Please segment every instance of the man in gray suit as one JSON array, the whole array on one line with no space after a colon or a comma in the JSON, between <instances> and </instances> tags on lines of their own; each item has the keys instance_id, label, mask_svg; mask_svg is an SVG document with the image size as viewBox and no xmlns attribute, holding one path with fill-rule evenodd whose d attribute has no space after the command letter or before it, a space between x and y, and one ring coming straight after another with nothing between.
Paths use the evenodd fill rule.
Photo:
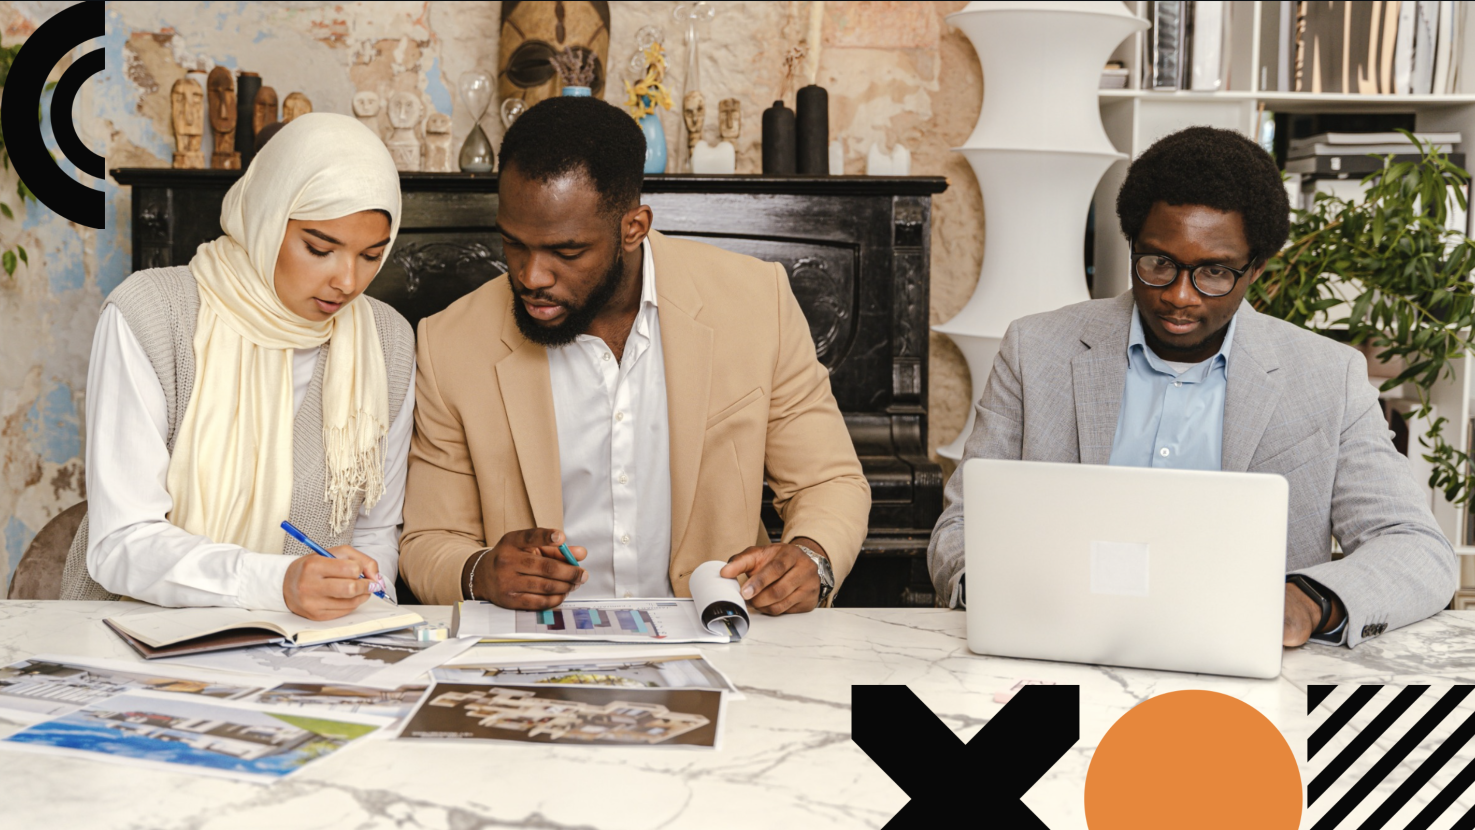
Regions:
<instances>
[{"instance_id":1,"label":"man in gray suit","mask_svg":"<svg viewBox=\"0 0 1475 830\"><path fill-rule=\"evenodd\" d=\"M1015 321L1007 330L980 401L963 457L1274 473L1286 477L1290 490L1284 644L1293 648L1309 641L1352 645L1431 615L1447 605L1458 584L1458 564L1410 470L1409 461L1394 448L1361 352L1253 310L1243 296L1287 238L1289 205L1276 164L1258 145L1231 131L1196 126L1161 139L1131 165L1116 202L1122 229L1132 246L1132 291L1114 299L1090 301ZM946 505L931 539L928 562L936 589L953 607L965 602L962 466L946 485ZM1236 504L1197 505L1205 535L1235 520ZM1347 555L1332 561L1333 536ZM1062 520L1069 520L1071 505L1060 505Z\"/></svg>"}]
</instances>

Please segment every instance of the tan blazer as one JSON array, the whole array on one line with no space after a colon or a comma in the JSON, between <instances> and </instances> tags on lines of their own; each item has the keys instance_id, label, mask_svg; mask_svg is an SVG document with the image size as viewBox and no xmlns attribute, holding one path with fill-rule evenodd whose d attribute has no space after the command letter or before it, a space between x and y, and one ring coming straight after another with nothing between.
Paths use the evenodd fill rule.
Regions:
<instances>
[{"instance_id":1,"label":"tan blazer","mask_svg":"<svg viewBox=\"0 0 1475 830\"><path fill-rule=\"evenodd\" d=\"M759 515L764 480L772 486L786 541L801 535L815 539L829 553L838 583L850 570L867 532L870 491L785 271L780 265L651 232L668 397L672 504L670 579L676 595L685 597L690 573L705 560L725 560L753 544L762 527ZM508 279L497 278L419 324L415 429L409 461L400 570L421 602L447 605L464 597L464 562L514 529L563 527L558 441L546 350L524 339L515 324Z\"/></svg>"}]
</instances>

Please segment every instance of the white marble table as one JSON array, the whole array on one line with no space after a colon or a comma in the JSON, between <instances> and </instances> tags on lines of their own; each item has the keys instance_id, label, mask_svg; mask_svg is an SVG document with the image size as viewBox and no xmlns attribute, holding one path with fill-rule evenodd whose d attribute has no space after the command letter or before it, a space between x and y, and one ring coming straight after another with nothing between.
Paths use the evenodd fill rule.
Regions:
<instances>
[{"instance_id":1,"label":"white marble table","mask_svg":"<svg viewBox=\"0 0 1475 830\"><path fill-rule=\"evenodd\" d=\"M1001 709L992 696L1024 678L1081 686L1081 739L1023 799L1053 829L1084 828L1083 787L1092 752L1111 724L1131 707L1155 695L1183 689L1208 689L1241 698L1264 714L1287 736L1308 782L1339 745L1306 766L1305 739L1325 715L1306 717L1305 686L1315 683L1475 683L1475 612L1451 612L1375 639L1353 650L1316 647L1286 652L1281 678L1254 680L979 657L965 647L963 612L925 609L837 609L790 617L758 619L744 643L703 649L747 695L729 705L722 749L604 748L390 741L364 743L276 784L262 785L131 768L87 760L0 751L0 826L225 830L229 828L411 828L880 827L905 804L907 797L850 739L850 684L906 684L965 741ZM133 659L130 651L99 622L116 604L0 601L0 661L7 664L42 652ZM1475 755L1472 745L1415 797L1409 816ZM1347 787L1339 786L1304 817L1305 828ZM1467 793L1436 827L1447 827L1473 802ZM1355 827L1382 799L1375 795L1344 826ZM445 620L449 608L419 608L428 619ZM1435 689L1408 714L1426 711L1437 697ZM1378 791L1386 795L1403 777L1397 770ZM1351 691L1343 687L1322 706L1333 706ZM1368 752L1353 772L1370 766L1377 752ZM0 721L0 737L18 727ZM1475 713L1475 695L1461 709Z\"/></svg>"}]
</instances>

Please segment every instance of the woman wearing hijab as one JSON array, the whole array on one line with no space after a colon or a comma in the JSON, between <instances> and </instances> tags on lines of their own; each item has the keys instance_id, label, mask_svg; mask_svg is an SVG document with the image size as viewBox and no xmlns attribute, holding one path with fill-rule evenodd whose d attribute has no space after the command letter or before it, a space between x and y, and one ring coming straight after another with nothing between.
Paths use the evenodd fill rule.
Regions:
<instances>
[{"instance_id":1,"label":"woman wearing hijab","mask_svg":"<svg viewBox=\"0 0 1475 830\"><path fill-rule=\"evenodd\" d=\"M95 333L87 388L87 517L71 549L62 588L62 599L111 599L121 595L165 606L227 606L290 611L312 619L332 619L356 609L378 585L393 593L406 460L413 419L413 337L407 322L389 307L362 294L378 272L397 232L401 208L398 173L382 141L353 117L316 112L296 119L278 133L226 194L220 219L225 235L201 245L187 267L152 269L130 275L108 298ZM338 558L316 557L279 527L287 519Z\"/></svg>"}]
</instances>

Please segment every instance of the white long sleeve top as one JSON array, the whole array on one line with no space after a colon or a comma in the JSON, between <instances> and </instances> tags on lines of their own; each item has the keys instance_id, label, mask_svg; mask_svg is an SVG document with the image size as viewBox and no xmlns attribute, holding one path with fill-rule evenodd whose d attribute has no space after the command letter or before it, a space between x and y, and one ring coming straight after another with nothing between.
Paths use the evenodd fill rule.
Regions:
<instances>
[{"instance_id":1,"label":"white long sleeve top","mask_svg":"<svg viewBox=\"0 0 1475 830\"><path fill-rule=\"evenodd\" d=\"M105 306L93 340L86 395L86 482L89 526L88 569L95 580L111 591L162 606L219 606L286 611L282 590L285 574L295 557L255 552L190 533L166 520L173 504L165 483L169 464L167 406L163 389L145 351L117 307ZM388 432L384 495L373 508L361 508L351 541L352 546L375 559L393 597L408 451L413 425L414 383ZM306 397L320 349L294 350L293 363L294 416Z\"/></svg>"}]
</instances>

